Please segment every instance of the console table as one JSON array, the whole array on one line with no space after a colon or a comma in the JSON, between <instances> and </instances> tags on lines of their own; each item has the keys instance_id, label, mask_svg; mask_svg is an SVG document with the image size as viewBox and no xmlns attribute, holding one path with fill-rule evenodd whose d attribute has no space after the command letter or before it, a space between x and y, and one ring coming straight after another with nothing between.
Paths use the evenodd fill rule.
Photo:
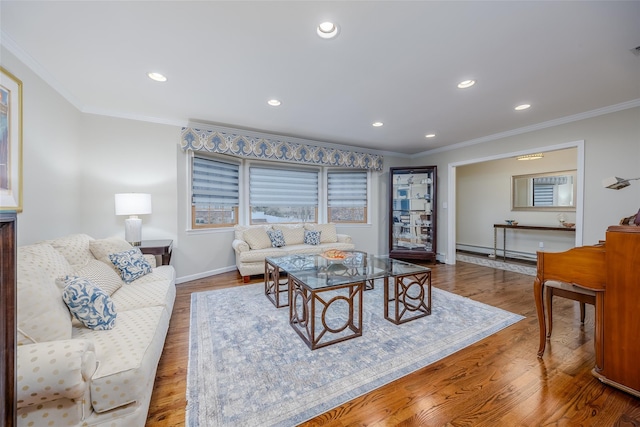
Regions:
<instances>
[{"instance_id":1,"label":"console table","mask_svg":"<svg viewBox=\"0 0 640 427\"><path fill-rule=\"evenodd\" d=\"M506 237L507 229L514 230L527 230L550 231L575 232L575 228L563 227L541 226L518 225L498 224L494 224L494 245L493 258L497 258L497 230L502 227L503 231L503 261L507 262L506 261L506 255L507 251L506 246Z\"/></svg>"}]
</instances>

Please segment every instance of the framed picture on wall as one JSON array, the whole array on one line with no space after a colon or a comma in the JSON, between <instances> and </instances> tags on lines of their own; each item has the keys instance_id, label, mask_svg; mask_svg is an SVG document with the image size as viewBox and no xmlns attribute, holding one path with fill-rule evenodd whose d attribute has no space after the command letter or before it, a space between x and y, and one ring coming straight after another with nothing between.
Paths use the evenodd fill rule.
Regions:
<instances>
[{"instance_id":1,"label":"framed picture on wall","mask_svg":"<svg viewBox=\"0 0 640 427\"><path fill-rule=\"evenodd\" d=\"M0 66L0 210L22 211L22 82L4 68Z\"/></svg>"}]
</instances>

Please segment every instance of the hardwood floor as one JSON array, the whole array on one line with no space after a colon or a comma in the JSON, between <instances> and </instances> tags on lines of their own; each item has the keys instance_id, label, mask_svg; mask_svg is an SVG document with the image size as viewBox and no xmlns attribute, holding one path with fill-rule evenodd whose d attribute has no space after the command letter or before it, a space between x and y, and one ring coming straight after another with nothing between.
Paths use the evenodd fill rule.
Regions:
<instances>
[{"instance_id":1,"label":"hardwood floor","mask_svg":"<svg viewBox=\"0 0 640 427\"><path fill-rule=\"evenodd\" d=\"M453 266L439 264L433 267L433 286L525 316L523 320L479 342L412 374L342 405L303 424L307 426L518 426L640 426L640 400L600 382L589 373L594 365L593 330L593 307L588 305L585 326L580 325L578 304L563 298L554 298L554 329L544 357L540 360L536 355L538 344L538 327L532 288L534 277L466 263ZM177 297L163 354L159 366L147 422L147 426L180 426L185 424L185 395L188 358L190 293L243 285L242 279L234 272L177 285ZM262 277L254 277L250 283L262 283Z\"/></svg>"}]
</instances>

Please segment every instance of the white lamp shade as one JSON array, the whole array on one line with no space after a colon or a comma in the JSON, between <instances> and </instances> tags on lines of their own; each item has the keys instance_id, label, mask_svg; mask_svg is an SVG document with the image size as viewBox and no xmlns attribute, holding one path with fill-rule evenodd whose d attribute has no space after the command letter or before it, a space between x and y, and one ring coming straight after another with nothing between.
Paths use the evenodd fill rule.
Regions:
<instances>
[{"instance_id":1,"label":"white lamp shade","mask_svg":"<svg viewBox=\"0 0 640 427\"><path fill-rule=\"evenodd\" d=\"M115 215L136 215L151 214L152 212L151 195L146 193L123 193L119 194L115 194Z\"/></svg>"}]
</instances>

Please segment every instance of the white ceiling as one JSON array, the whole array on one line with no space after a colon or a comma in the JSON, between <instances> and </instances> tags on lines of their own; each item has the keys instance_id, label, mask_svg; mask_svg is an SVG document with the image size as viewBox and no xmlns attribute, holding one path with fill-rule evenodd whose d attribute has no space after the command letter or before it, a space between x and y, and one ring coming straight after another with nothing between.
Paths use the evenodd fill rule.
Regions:
<instances>
[{"instance_id":1,"label":"white ceiling","mask_svg":"<svg viewBox=\"0 0 640 427\"><path fill-rule=\"evenodd\" d=\"M393 1L291 1L287 2L207 1L0 1L2 43L82 111L180 125L196 121L406 154L420 153L453 144L474 141L566 117L622 104L640 105L640 58L630 51L640 45L640 1L495 2ZM338 38L326 41L316 35L316 25L329 19L341 26ZM159 70L170 79L162 84L149 80L146 72ZM461 91L455 84L464 79L477 79L475 87ZM517 112L513 108L522 102L533 105L529 110ZM266 105L269 98L283 100L278 109ZM373 121L385 122L382 128L371 127ZM423 135L433 132L438 135L429 141Z\"/></svg>"}]
</instances>

